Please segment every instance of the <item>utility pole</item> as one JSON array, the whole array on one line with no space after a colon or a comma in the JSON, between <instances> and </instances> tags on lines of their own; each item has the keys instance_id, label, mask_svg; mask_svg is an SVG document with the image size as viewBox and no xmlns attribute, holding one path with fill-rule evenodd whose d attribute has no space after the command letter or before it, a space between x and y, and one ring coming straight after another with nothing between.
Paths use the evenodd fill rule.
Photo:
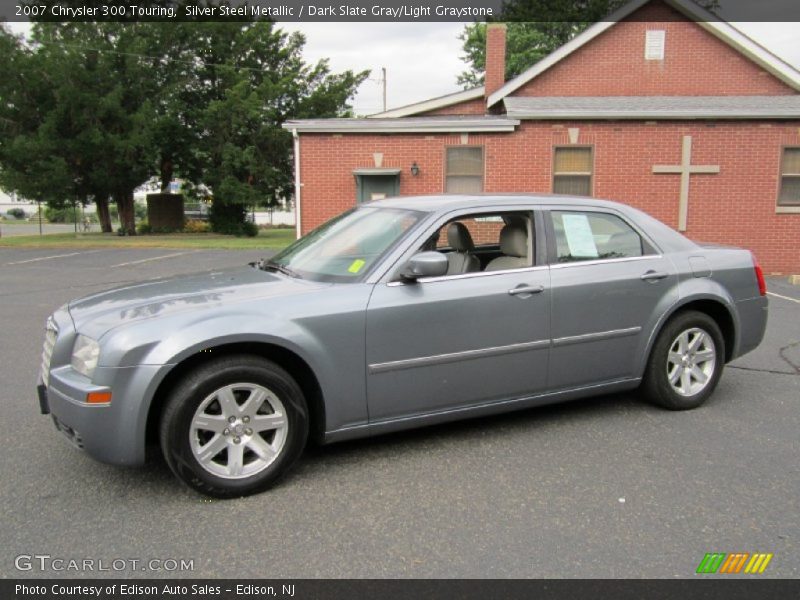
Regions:
<instances>
[{"instance_id":1,"label":"utility pole","mask_svg":"<svg viewBox=\"0 0 800 600\"><path fill-rule=\"evenodd\" d=\"M387 108L387 71L385 67L382 67L382 77L381 84L382 82L383 100L383 112L386 112Z\"/></svg>"}]
</instances>

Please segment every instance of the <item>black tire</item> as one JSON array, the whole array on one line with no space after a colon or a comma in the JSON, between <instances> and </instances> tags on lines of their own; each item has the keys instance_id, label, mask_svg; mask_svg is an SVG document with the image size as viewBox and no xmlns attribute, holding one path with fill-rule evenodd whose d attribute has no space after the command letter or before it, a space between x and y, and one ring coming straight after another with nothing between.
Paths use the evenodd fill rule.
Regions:
<instances>
[{"instance_id":1,"label":"black tire","mask_svg":"<svg viewBox=\"0 0 800 600\"><path fill-rule=\"evenodd\" d=\"M643 380L641 390L649 401L664 408L672 410L686 410L698 407L714 392L723 371L725 356L724 339L716 322L710 316L701 312L688 310L677 314L668 321L659 334L652 349ZM713 343L714 360L713 369L708 367L708 361L701 363L697 356L708 356L707 352L710 347L706 338L700 338L704 345L692 355L678 351L679 336L686 333L692 341L699 339L690 333L698 331L705 333ZM683 363L677 364L673 361L678 356L686 356L686 367L697 365L706 377L705 384L695 379L692 369L685 368ZM680 375L685 371L689 372L689 384L681 383ZM675 387L670 381L670 373L677 378ZM701 387L697 391L693 392L694 387ZM671 349L678 352L670 354Z\"/></svg>"},{"instance_id":2,"label":"black tire","mask_svg":"<svg viewBox=\"0 0 800 600\"><path fill-rule=\"evenodd\" d=\"M272 362L253 355L237 355L219 358L204 364L189 373L173 390L162 414L159 431L162 451L171 470L182 482L200 493L217 498L239 497L264 491L277 482L291 467L303 451L308 436L309 422L307 406L301 390L295 381L284 369ZM198 457L209 442L215 440L214 448L225 445L217 454L210 449L206 451L208 467L202 465ZM270 418L279 425L267 431L254 431ZM198 428L198 418L207 420L215 430ZM253 413L248 407L256 406L256 394L267 397ZM253 403L245 406L247 399L253 399ZM236 421L228 426L231 415Z\"/></svg>"}]
</instances>

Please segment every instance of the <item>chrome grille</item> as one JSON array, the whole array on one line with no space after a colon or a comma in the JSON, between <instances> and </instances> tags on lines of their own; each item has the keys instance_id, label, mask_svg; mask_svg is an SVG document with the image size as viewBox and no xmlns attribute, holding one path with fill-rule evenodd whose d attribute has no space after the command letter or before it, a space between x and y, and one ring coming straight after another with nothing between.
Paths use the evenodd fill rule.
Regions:
<instances>
[{"instance_id":1,"label":"chrome grille","mask_svg":"<svg viewBox=\"0 0 800 600\"><path fill-rule=\"evenodd\" d=\"M53 349L58 335L58 330L52 318L48 318L46 328L45 338L42 355L41 376L44 384L49 387L49 382L50 366Z\"/></svg>"}]
</instances>

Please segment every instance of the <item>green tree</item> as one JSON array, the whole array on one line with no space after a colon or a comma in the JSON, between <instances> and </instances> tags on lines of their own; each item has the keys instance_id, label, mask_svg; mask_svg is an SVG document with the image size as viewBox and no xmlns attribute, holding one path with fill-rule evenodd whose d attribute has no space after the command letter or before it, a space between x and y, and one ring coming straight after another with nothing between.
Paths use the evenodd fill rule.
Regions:
<instances>
[{"instance_id":1,"label":"green tree","mask_svg":"<svg viewBox=\"0 0 800 600\"><path fill-rule=\"evenodd\" d=\"M59 206L69 203L96 201L103 231L111 231L108 198L116 200L123 229L134 231L133 190L148 177L152 152L150 125L153 119L153 109L145 86L146 70L135 58L119 52L119 48L135 43L135 26L116 23L48 23L34 24L31 45L26 44L3 31L0 38L7 51L0 58L15 81L2 83L2 96L6 101L0 109L3 136L0 142L0 182L24 196Z\"/></svg>"},{"instance_id":2,"label":"green tree","mask_svg":"<svg viewBox=\"0 0 800 600\"><path fill-rule=\"evenodd\" d=\"M628 2L630 0L566 0L560 3L549 0L508 0L503 6L501 13L494 20L507 23L505 80L512 79L567 42L593 24ZM464 43L462 59L469 67L457 77L457 82L467 88L483 85L485 67L486 23L467 24L458 38ZM719 0L697 0L698 4L709 10L718 8Z\"/></svg>"},{"instance_id":3,"label":"green tree","mask_svg":"<svg viewBox=\"0 0 800 600\"><path fill-rule=\"evenodd\" d=\"M25 197L61 206L78 202L86 202L88 194L83 166L82 143L86 132L77 127L71 128L64 116L72 110L66 103L57 106L57 89L64 71L56 68L47 60L43 60L44 54L35 53L18 38L0 27L0 63L5 74L0 81L0 185ZM64 96L71 100L75 97L67 91Z\"/></svg>"},{"instance_id":4,"label":"green tree","mask_svg":"<svg viewBox=\"0 0 800 600\"><path fill-rule=\"evenodd\" d=\"M242 225L247 206L272 203L293 193L290 135L279 127L288 118L347 116L348 102L369 72L332 74L326 60L310 66L302 60L303 35L287 35L270 22L130 23L35 23L31 45L0 31L0 68L9 75L0 81L0 184L27 197L57 205L95 200L104 232L111 229L107 199L115 200L123 229L134 233L133 191L153 175L159 177L165 190L174 176L211 188L217 221Z\"/></svg>"},{"instance_id":5,"label":"green tree","mask_svg":"<svg viewBox=\"0 0 800 600\"><path fill-rule=\"evenodd\" d=\"M196 26L195 55L202 64L198 69L199 84L195 90L194 105L202 107L198 117L200 159L199 181L208 186L214 195L211 216L213 229L225 232L240 231L247 208L256 205L271 205L293 192L291 134L280 127L287 118L335 117L351 114L348 102L369 72L331 74L327 61L323 60L312 66L304 63L301 52L306 39L299 33L288 35L269 21L251 23L204 23Z\"/></svg>"}]
</instances>

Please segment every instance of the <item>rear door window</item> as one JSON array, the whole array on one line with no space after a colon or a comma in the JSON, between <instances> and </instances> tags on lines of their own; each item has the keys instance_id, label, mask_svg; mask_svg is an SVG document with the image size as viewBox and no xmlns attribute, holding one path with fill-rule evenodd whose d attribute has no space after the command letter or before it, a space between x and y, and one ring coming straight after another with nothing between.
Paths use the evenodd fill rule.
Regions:
<instances>
[{"instance_id":1,"label":"rear door window","mask_svg":"<svg viewBox=\"0 0 800 600\"><path fill-rule=\"evenodd\" d=\"M618 216L608 213L588 211L551 211L550 215L555 239L556 262L563 263L581 261L636 257L644 255L642 238L631 226Z\"/></svg>"}]
</instances>

